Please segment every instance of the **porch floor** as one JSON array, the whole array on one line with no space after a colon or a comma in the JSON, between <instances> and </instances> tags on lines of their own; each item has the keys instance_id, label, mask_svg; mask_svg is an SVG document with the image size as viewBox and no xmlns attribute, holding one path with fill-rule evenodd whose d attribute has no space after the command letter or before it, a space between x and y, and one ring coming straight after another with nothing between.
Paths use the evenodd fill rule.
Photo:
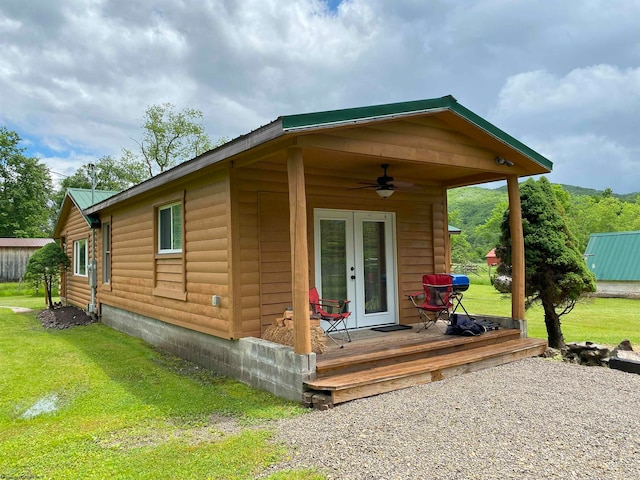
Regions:
<instances>
[{"instance_id":1,"label":"porch floor","mask_svg":"<svg viewBox=\"0 0 640 480\"><path fill-rule=\"evenodd\" d=\"M352 343L344 343L344 348L340 348L328 339L326 352L316 356L316 378L305 383L305 388L309 391L306 398L316 406L331 406L338 403L422 384L506 363L527 357L540 355L547 347L546 341L537 339L521 338L519 329L501 329L470 337L444 335L439 328L445 328L440 324L418 332L419 324L410 329L388 332L379 332L368 329L351 332Z\"/></svg>"}]
</instances>

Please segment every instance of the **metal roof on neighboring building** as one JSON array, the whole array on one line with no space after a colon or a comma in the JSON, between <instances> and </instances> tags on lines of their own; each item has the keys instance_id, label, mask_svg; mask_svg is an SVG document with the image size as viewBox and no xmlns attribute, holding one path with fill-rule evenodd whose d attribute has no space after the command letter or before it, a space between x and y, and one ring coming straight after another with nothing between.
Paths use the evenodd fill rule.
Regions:
<instances>
[{"instance_id":1,"label":"metal roof on neighboring building","mask_svg":"<svg viewBox=\"0 0 640 480\"><path fill-rule=\"evenodd\" d=\"M0 247L28 248L40 248L49 243L55 242L50 238L9 238L5 237L0 239Z\"/></svg>"},{"instance_id":2,"label":"metal roof on neighboring building","mask_svg":"<svg viewBox=\"0 0 640 480\"><path fill-rule=\"evenodd\" d=\"M591 234L588 244L585 251L585 256L588 268L595 274L597 280L624 281L640 281L640 231L632 231L628 232L618 232Z\"/></svg>"}]
</instances>

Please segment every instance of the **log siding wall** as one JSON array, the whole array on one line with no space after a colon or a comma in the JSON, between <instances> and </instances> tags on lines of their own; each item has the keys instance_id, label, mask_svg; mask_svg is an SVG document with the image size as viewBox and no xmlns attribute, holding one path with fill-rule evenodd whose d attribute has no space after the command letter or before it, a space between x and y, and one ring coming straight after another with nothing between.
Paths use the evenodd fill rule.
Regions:
<instances>
[{"instance_id":1,"label":"log siding wall","mask_svg":"<svg viewBox=\"0 0 640 480\"><path fill-rule=\"evenodd\" d=\"M71 265L62 277L61 294L68 303L86 309L91 299L91 291L89 285L89 276L74 275L74 243L79 240L83 239L87 240L88 254L89 261L92 257L93 249L91 238L91 231L84 217L75 206L67 206L63 212L65 216L64 227L60 235L64 240L64 251L71 261Z\"/></svg>"},{"instance_id":2,"label":"log siding wall","mask_svg":"<svg viewBox=\"0 0 640 480\"><path fill-rule=\"evenodd\" d=\"M230 230L229 225L228 177L226 171L202 172L195 178L188 179L152 197L143 198L103 213L110 217L112 241L111 248L112 267L110 285L99 284L99 301L108 305L223 338L229 338L229 273L228 250ZM176 198L183 198L183 248L181 253L163 255L157 253L157 207L175 202ZM219 295L222 300L220 306L212 306L212 295Z\"/></svg>"}]
</instances>

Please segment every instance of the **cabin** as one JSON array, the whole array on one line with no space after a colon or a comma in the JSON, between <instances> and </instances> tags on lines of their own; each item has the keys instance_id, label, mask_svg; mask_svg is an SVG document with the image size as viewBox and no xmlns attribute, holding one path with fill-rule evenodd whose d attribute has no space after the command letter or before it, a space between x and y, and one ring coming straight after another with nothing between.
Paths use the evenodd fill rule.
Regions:
<instances>
[{"instance_id":1,"label":"cabin","mask_svg":"<svg viewBox=\"0 0 640 480\"><path fill-rule=\"evenodd\" d=\"M640 298L640 231L629 231L627 232L615 232L591 234L584 255L588 267L594 274L596 278L596 296Z\"/></svg>"},{"instance_id":2,"label":"cabin","mask_svg":"<svg viewBox=\"0 0 640 480\"><path fill-rule=\"evenodd\" d=\"M6 238L0 238L0 283L9 282L17 282L21 281L25 273L29 259L36 251L54 240L49 238Z\"/></svg>"},{"instance_id":3,"label":"cabin","mask_svg":"<svg viewBox=\"0 0 640 480\"><path fill-rule=\"evenodd\" d=\"M67 279L66 301L81 306L92 306L102 322L211 369L289 399L333 404L541 353L547 344L527 337L524 304L524 259L518 178L550 172L552 162L458 103L451 95L433 99L282 116L264 126L122 192L82 205L71 192L56 226L56 237L63 240L74 266ZM358 334L368 335L373 327L416 324L419 314L406 296L422 288L423 274L450 272L447 188L507 180L513 232L513 285L512 318L502 319L504 330L474 343L473 353L468 339L435 338L430 333L405 330L358 342ZM325 353L313 352L309 289L315 286L323 298L349 299L348 328L355 340L342 348L329 344ZM266 329L286 316L292 329L292 345L278 344L261 338ZM84 265L95 263L95 280L91 286Z\"/></svg>"}]
</instances>

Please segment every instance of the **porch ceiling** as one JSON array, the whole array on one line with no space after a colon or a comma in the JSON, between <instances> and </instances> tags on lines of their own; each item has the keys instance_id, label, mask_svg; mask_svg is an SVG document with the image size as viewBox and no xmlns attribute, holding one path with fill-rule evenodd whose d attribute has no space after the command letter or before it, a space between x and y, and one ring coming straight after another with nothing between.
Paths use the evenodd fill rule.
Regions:
<instances>
[{"instance_id":1,"label":"porch ceiling","mask_svg":"<svg viewBox=\"0 0 640 480\"><path fill-rule=\"evenodd\" d=\"M305 164L311 167L320 166L346 178L356 178L361 181L374 181L381 173L380 165L387 162L390 166L389 173L397 181L409 181L419 185L436 185L450 187L478 184L506 179L508 175L526 176L548 173L550 170L512 146L449 111L442 111L411 118L393 119L348 126L333 126L318 131L304 132L293 136L293 143L303 148ZM497 156L509 160L510 165L498 165L495 160Z\"/></svg>"}]
</instances>

